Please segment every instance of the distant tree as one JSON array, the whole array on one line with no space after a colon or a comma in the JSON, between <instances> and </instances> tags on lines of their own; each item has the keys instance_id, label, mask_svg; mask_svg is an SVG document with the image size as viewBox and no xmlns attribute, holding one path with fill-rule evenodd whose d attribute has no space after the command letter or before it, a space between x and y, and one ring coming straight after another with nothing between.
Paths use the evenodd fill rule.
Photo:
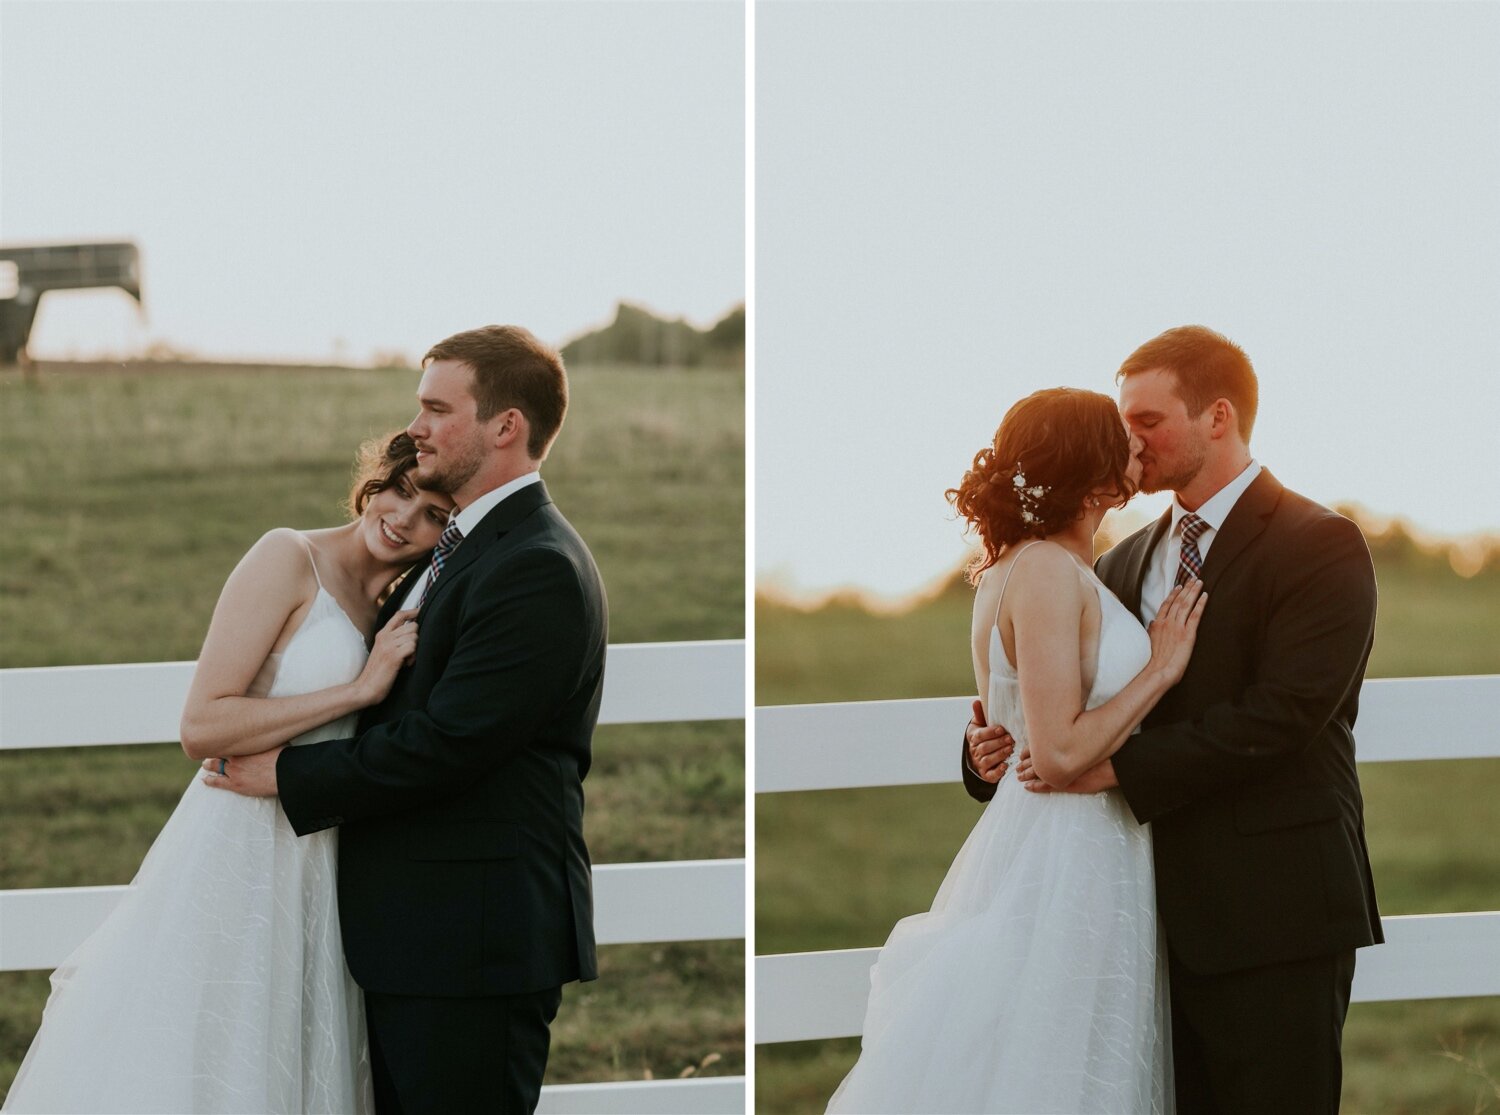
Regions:
<instances>
[{"instance_id":1,"label":"distant tree","mask_svg":"<svg viewBox=\"0 0 1500 1115\"><path fill-rule=\"evenodd\" d=\"M743 365L746 342L746 313L744 305L735 307L710 328L706 336L706 344L709 351L721 355L724 363L737 363Z\"/></svg>"},{"instance_id":2,"label":"distant tree","mask_svg":"<svg viewBox=\"0 0 1500 1115\"><path fill-rule=\"evenodd\" d=\"M615 317L609 325L574 338L563 346L562 353L568 363L622 363L679 367L743 367L745 340L744 307L737 307L708 330L699 330L683 319L662 319L643 307L623 301L617 304Z\"/></svg>"},{"instance_id":3,"label":"distant tree","mask_svg":"<svg viewBox=\"0 0 1500 1115\"><path fill-rule=\"evenodd\" d=\"M1365 536L1378 572L1381 567L1402 569L1418 572L1455 572L1466 577L1481 575L1500 575L1500 537L1479 535L1464 538L1424 541L1416 537L1409 525L1400 519L1379 520L1356 505L1339 505L1335 509L1358 524Z\"/></svg>"},{"instance_id":4,"label":"distant tree","mask_svg":"<svg viewBox=\"0 0 1500 1115\"><path fill-rule=\"evenodd\" d=\"M398 349L379 348L372 352L367 365L373 369L410 371L416 368L416 363L412 361L406 353Z\"/></svg>"}]
</instances>

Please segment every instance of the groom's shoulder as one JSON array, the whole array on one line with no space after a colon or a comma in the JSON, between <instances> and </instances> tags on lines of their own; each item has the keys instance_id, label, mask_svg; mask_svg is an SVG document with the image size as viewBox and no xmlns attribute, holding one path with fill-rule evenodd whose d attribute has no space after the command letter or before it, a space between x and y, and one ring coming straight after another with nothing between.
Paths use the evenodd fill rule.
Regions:
<instances>
[{"instance_id":1,"label":"groom's shoulder","mask_svg":"<svg viewBox=\"0 0 1500 1115\"><path fill-rule=\"evenodd\" d=\"M1367 566L1371 561L1368 543L1359 524L1338 510L1322 504L1289 488L1281 487L1271 519L1272 530L1267 535L1277 539L1276 544L1284 555L1295 561L1306 560L1317 553L1332 551L1354 558Z\"/></svg>"},{"instance_id":2,"label":"groom's shoulder","mask_svg":"<svg viewBox=\"0 0 1500 1115\"><path fill-rule=\"evenodd\" d=\"M503 567L525 564L569 566L581 584L599 582L597 566L587 545L579 533L553 502L548 500L536 508L517 529L513 545L504 548L495 560Z\"/></svg>"},{"instance_id":3,"label":"groom's shoulder","mask_svg":"<svg viewBox=\"0 0 1500 1115\"><path fill-rule=\"evenodd\" d=\"M549 501L539 508L535 516L536 536L542 542L562 543L566 548L580 550L587 555L588 546L578 531L555 503Z\"/></svg>"},{"instance_id":4,"label":"groom's shoulder","mask_svg":"<svg viewBox=\"0 0 1500 1115\"><path fill-rule=\"evenodd\" d=\"M1326 506L1288 487L1280 486L1274 510L1274 518L1289 526L1337 532L1359 531L1358 525L1350 518L1336 509Z\"/></svg>"}]
</instances>

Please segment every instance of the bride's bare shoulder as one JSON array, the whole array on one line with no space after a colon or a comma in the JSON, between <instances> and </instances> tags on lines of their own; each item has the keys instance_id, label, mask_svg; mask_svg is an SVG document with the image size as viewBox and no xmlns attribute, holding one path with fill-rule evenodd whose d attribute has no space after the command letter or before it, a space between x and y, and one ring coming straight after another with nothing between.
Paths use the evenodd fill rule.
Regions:
<instances>
[{"instance_id":1,"label":"bride's bare shoulder","mask_svg":"<svg viewBox=\"0 0 1500 1115\"><path fill-rule=\"evenodd\" d=\"M1025 580L1046 579L1063 573L1074 574L1078 563L1061 544L1045 539L1041 539L1015 547L1003 555L996 565L985 571L984 580L999 586L1008 576L1012 585Z\"/></svg>"},{"instance_id":2,"label":"bride's bare shoulder","mask_svg":"<svg viewBox=\"0 0 1500 1115\"><path fill-rule=\"evenodd\" d=\"M976 587L975 613L993 618L1002 590L1008 600L1020 590L1019 595L1029 599L1054 593L1070 598L1078 582L1078 563L1061 544L1043 539L1015 547L1003 554L996 564L983 571Z\"/></svg>"},{"instance_id":3,"label":"bride's bare shoulder","mask_svg":"<svg viewBox=\"0 0 1500 1115\"><path fill-rule=\"evenodd\" d=\"M251 546L242 559L261 565L268 565L285 570L297 563L307 561L308 542L302 533L289 527L276 527L267 531Z\"/></svg>"},{"instance_id":4,"label":"bride's bare shoulder","mask_svg":"<svg viewBox=\"0 0 1500 1115\"><path fill-rule=\"evenodd\" d=\"M307 544L300 533L290 528L275 528L263 534L242 557L230 574L221 592L220 602L243 600L271 608L284 605L283 611L289 611L316 587Z\"/></svg>"}]
</instances>

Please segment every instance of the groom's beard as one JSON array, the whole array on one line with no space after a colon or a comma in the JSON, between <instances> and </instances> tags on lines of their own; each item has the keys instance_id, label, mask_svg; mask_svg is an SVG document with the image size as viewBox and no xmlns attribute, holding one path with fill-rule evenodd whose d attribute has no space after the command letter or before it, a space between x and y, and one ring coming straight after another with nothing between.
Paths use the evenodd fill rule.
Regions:
<instances>
[{"instance_id":1,"label":"groom's beard","mask_svg":"<svg viewBox=\"0 0 1500 1115\"><path fill-rule=\"evenodd\" d=\"M419 465L413 472L416 485L420 489L451 494L464 486L482 467L485 457L483 444L477 440L460 451L451 449L445 455L446 461L425 470Z\"/></svg>"},{"instance_id":2,"label":"groom's beard","mask_svg":"<svg viewBox=\"0 0 1500 1115\"><path fill-rule=\"evenodd\" d=\"M1199 445L1191 448L1175 465L1171 471L1166 471L1158 460L1144 467L1139 491L1148 494L1164 491L1178 492L1192 483L1201 471L1206 461L1206 447Z\"/></svg>"}]
</instances>

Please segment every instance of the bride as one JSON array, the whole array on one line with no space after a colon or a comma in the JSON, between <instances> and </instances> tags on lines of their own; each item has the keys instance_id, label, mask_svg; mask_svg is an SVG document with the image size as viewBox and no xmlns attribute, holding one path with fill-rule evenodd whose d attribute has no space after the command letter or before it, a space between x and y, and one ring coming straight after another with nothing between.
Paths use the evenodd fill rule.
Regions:
<instances>
[{"instance_id":1,"label":"bride","mask_svg":"<svg viewBox=\"0 0 1500 1115\"><path fill-rule=\"evenodd\" d=\"M829 1112L974 1112L1165 1113L1172 1109L1165 957L1159 950L1149 827L1137 825L1119 794L1031 794L1007 776L958 853L928 912L898 922L872 970L861 1057L829 1102ZM1060 788L1118 748L1150 709L1183 676L1207 599L1196 580L1172 592L1148 633L1091 571L1093 537L1108 509L1122 505L1134 491L1141 466L1112 399L1092 392L1062 388L1037 392L1015 404L950 497L985 545L970 579L977 585L970 649L988 723L1005 723L1043 781Z\"/></svg>"},{"instance_id":2,"label":"bride","mask_svg":"<svg viewBox=\"0 0 1500 1115\"><path fill-rule=\"evenodd\" d=\"M296 838L276 800L217 793L194 778L149 852L125 896L97 931L56 969L42 1023L6 1099L5 1112L371 1112L373 1105L362 999L344 964L335 893L336 829ZM394 580L434 547L452 509L447 495L417 490L409 474L416 462L416 447L404 432L363 447L347 525L312 531L274 530L262 537L232 572L216 606L181 720L182 747L193 758L245 755L275 747L349 735L356 711L382 701L417 644L413 612L398 612L368 646L379 604Z\"/></svg>"}]
</instances>

